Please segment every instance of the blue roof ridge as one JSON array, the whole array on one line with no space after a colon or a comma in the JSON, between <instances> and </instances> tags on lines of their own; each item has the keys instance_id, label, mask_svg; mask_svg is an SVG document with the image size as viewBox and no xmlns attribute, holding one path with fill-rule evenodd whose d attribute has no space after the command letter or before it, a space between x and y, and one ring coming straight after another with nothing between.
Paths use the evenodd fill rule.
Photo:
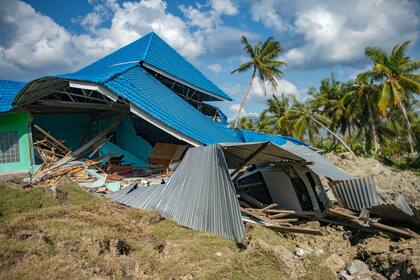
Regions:
<instances>
[{"instance_id":1,"label":"blue roof ridge","mask_svg":"<svg viewBox=\"0 0 420 280\"><path fill-rule=\"evenodd\" d=\"M143 59L140 62L145 60L149 50L153 36L157 35L153 32L151 32L145 36L149 36L149 40L147 44L146 49L143 55Z\"/></svg>"}]
</instances>

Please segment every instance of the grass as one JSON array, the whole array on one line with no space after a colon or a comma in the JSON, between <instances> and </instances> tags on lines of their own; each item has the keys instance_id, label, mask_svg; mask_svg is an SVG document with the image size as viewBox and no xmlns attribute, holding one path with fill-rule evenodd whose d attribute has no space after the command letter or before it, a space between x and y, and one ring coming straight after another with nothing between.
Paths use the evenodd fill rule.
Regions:
<instances>
[{"instance_id":1,"label":"grass","mask_svg":"<svg viewBox=\"0 0 420 280\"><path fill-rule=\"evenodd\" d=\"M271 253L260 249L240 249L236 243L208 233L199 232L179 226L170 220L162 219L158 213L142 211L117 204L89 193L69 181L63 181L59 187L69 193L65 202L56 199L51 191L40 188L21 190L0 184L0 279L180 279L287 279L284 263ZM261 238L270 245L277 246L281 245L290 250L296 245L267 228L255 227L251 233L253 239ZM308 271L317 277L309 279L325 279L325 271L319 270L316 262L308 262Z\"/></svg>"}]
</instances>

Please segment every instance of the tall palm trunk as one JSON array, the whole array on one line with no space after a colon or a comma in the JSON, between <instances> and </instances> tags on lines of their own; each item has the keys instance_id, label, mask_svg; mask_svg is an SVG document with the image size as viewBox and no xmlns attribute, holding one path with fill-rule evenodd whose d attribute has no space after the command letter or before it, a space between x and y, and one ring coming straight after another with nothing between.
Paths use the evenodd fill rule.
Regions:
<instances>
[{"instance_id":1,"label":"tall palm trunk","mask_svg":"<svg viewBox=\"0 0 420 280\"><path fill-rule=\"evenodd\" d=\"M415 152L414 145L414 141L412 133L411 124L408 118L408 116L405 108L400 99L398 103L398 104L402 112L406 122L408 135L408 140L410 148L410 150L412 158L414 158L416 153Z\"/></svg>"},{"instance_id":2,"label":"tall palm trunk","mask_svg":"<svg viewBox=\"0 0 420 280\"><path fill-rule=\"evenodd\" d=\"M252 83L256 73L256 69L254 66L253 71L253 72L247 87L242 98L242 100L239 107L234 127L235 130L238 126L240 119L241 113L243 109L244 105L246 101L250 90L252 85Z\"/></svg>"},{"instance_id":3,"label":"tall palm trunk","mask_svg":"<svg viewBox=\"0 0 420 280\"><path fill-rule=\"evenodd\" d=\"M374 121L372 110L367 94L365 94L365 96L367 104L369 116L370 128L371 126L374 142L374 154L375 156L378 152L380 148L379 143L379 139L377 134L376 127Z\"/></svg>"},{"instance_id":4,"label":"tall palm trunk","mask_svg":"<svg viewBox=\"0 0 420 280\"><path fill-rule=\"evenodd\" d=\"M312 120L319 125L325 129L331 134L338 140L347 148L354 158L356 158L356 156L352 150L338 135L333 132L327 127L317 120L315 118L311 117Z\"/></svg>"}]
</instances>

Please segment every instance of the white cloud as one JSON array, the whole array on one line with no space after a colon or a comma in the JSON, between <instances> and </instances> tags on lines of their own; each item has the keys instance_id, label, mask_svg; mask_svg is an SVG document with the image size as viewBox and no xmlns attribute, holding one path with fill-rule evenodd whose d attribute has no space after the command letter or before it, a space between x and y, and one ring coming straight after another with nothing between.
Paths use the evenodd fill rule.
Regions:
<instances>
[{"instance_id":1,"label":"white cloud","mask_svg":"<svg viewBox=\"0 0 420 280\"><path fill-rule=\"evenodd\" d=\"M237 14L238 13L238 9L236 5L233 1L229 0L211 0L210 2L212 7L215 12L216 13L220 15L227 15L232 16Z\"/></svg>"},{"instance_id":2,"label":"white cloud","mask_svg":"<svg viewBox=\"0 0 420 280\"><path fill-rule=\"evenodd\" d=\"M254 78L249 95L249 101L259 103L264 102L268 99L274 96L281 96L282 94L287 95L292 95L297 98L299 98L299 91L295 85L289 81L282 79L276 79L277 87L274 89L270 83L265 82L266 94L264 92L262 84L258 78Z\"/></svg>"},{"instance_id":3,"label":"white cloud","mask_svg":"<svg viewBox=\"0 0 420 280\"><path fill-rule=\"evenodd\" d=\"M223 67L219 64L215 63L217 64L211 64L207 66L208 69L213 72L217 74L218 73L222 72L223 71Z\"/></svg>"},{"instance_id":4,"label":"white cloud","mask_svg":"<svg viewBox=\"0 0 420 280\"><path fill-rule=\"evenodd\" d=\"M317 1L282 1L262 0L251 6L252 20L261 22L266 26L280 32L285 28L293 34L296 41L293 48L287 51L282 58L291 67L325 67L335 64L350 65L359 67L364 60L364 50L365 46L378 46L388 50L395 45L405 40L417 41L420 31L420 20L419 16L420 8L419 2L413 1L384 0L370 1L361 0L349 1L337 1L333 0ZM292 24L284 26L286 16Z\"/></svg>"},{"instance_id":5,"label":"white cloud","mask_svg":"<svg viewBox=\"0 0 420 280\"><path fill-rule=\"evenodd\" d=\"M222 23L221 16L224 15L232 16L238 14L238 9L235 3L230 0L212 0L206 5L197 4L194 6L190 6L180 5L179 8L184 15L189 21L189 25L207 29L216 27Z\"/></svg>"},{"instance_id":6,"label":"white cloud","mask_svg":"<svg viewBox=\"0 0 420 280\"><path fill-rule=\"evenodd\" d=\"M219 57L225 57L231 55L238 55L241 51L239 38L243 31L239 29L224 26L220 16L231 16L238 13L238 7L231 1L210 1L206 6L197 6L188 10L194 9L198 11L196 16L205 15L200 19L186 16L187 20L168 12L167 3L163 0L144 0L120 3L115 0L90 0L92 11L81 17L73 18L72 22L83 27L84 32L77 34L70 32L58 24L52 19L36 11L27 3L17 0L0 1L0 74L2 78L28 80L46 75L69 72L74 71L108 53L137 39L151 31L155 32L189 60L195 62L199 56L207 53ZM210 14L210 21L205 21ZM219 38L216 35L227 35ZM198 29L191 28L197 25Z\"/></svg>"},{"instance_id":7,"label":"white cloud","mask_svg":"<svg viewBox=\"0 0 420 280\"><path fill-rule=\"evenodd\" d=\"M236 85L222 85L222 89L226 92L231 95L237 95L237 94L242 92L243 91L243 87L239 84L234 84Z\"/></svg>"},{"instance_id":8,"label":"white cloud","mask_svg":"<svg viewBox=\"0 0 420 280\"><path fill-rule=\"evenodd\" d=\"M117 4L113 1L107 1L108 9L112 11L111 27L107 28L102 27L93 29L87 34L79 36L84 44L80 47L85 48L92 53L97 49L97 57L111 50L127 44L135 40L149 32L154 31L182 54L188 58L193 59L206 52L202 42L201 38L191 33L183 20L167 11L167 3L161 0L143 0L138 2L125 2L121 5ZM95 10L87 16L95 14Z\"/></svg>"},{"instance_id":9,"label":"white cloud","mask_svg":"<svg viewBox=\"0 0 420 280\"><path fill-rule=\"evenodd\" d=\"M203 42L203 37L190 31L186 23L180 18L168 12L166 2L159 0L144 0L137 2L127 2L120 4L113 0L109 0L102 2L93 2L93 10L85 16L78 19L87 32L82 34L72 34L49 17L37 12L27 3L15 0L13 1L1 1L0 8L0 74L2 78L27 80L46 75L73 71L110 52L139 38L149 32L154 31L172 46L189 59L194 59L206 52ZM103 27L103 19L108 17L111 24L107 27Z\"/></svg>"},{"instance_id":10,"label":"white cloud","mask_svg":"<svg viewBox=\"0 0 420 280\"><path fill-rule=\"evenodd\" d=\"M37 13L30 5L20 1L2 1L0 8L0 75L4 78L16 79L18 77L24 79L28 78L39 69L44 69L41 74L45 74L65 69L78 62L78 55L73 48L71 34L66 30L57 24L50 18Z\"/></svg>"},{"instance_id":11,"label":"white cloud","mask_svg":"<svg viewBox=\"0 0 420 280\"><path fill-rule=\"evenodd\" d=\"M230 111L233 113L232 118L232 119L237 117L236 116L238 112L240 105L239 103L234 103L236 104L231 104L229 107ZM244 107L241 112L241 117L249 117L254 118L252 117L257 117L260 115L256 112L247 112Z\"/></svg>"},{"instance_id":12,"label":"white cloud","mask_svg":"<svg viewBox=\"0 0 420 280\"><path fill-rule=\"evenodd\" d=\"M232 1L220 0L212 0L206 5L197 4L188 6L180 5L179 8L187 20L187 24L192 28L197 30L193 33L204 42L207 52L215 57L224 57L239 56L242 52L242 48L240 40L241 35L245 35L252 40L258 38L258 36L245 30L238 28L224 25L221 16L225 15L230 16L236 15L239 11L238 7Z\"/></svg>"},{"instance_id":13,"label":"white cloud","mask_svg":"<svg viewBox=\"0 0 420 280\"><path fill-rule=\"evenodd\" d=\"M251 9L252 20L259 22L262 22L266 27L275 29L275 30L280 32L286 30L286 25L280 16L276 11L276 5L275 1L271 0L265 1L257 1L252 4Z\"/></svg>"}]
</instances>

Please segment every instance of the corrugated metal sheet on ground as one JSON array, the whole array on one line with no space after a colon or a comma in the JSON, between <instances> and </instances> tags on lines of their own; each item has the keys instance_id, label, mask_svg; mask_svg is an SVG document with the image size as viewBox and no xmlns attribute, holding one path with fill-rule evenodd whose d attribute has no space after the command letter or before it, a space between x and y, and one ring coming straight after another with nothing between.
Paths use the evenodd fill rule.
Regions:
<instances>
[{"instance_id":1,"label":"corrugated metal sheet on ground","mask_svg":"<svg viewBox=\"0 0 420 280\"><path fill-rule=\"evenodd\" d=\"M211 145L189 149L174 174L166 185L159 185L147 187L128 187L116 193L109 195L110 198L127 205L148 210L156 209L164 216L173 220L179 224L197 230L210 232L241 243L244 237L244 232L239 205L234 187L230 177L222 149L219 145Z\"/></svg>"},{"instance_id":2,"label":"corrugated metal sheet on ground","mask_svg":"<svg viewBox=\"0 0 420 280\"><path fill-rule=\"evenodd\" d=\"M363 209L368 209L375 205L379 203L378 195L373 180L370 176L366 178L360 178L349 180L334 181L330 183L330 185L337 200L346 208L359 211Z\"/></svg>"},{"instance_id":3,"label":"corrugated metal sheet on ground","mask_svg":"<svg viewBox=\"0 0 420 280\"><path fill-rule=\"evenodd\" d=\"M353 179L354 177L344 172L334 165L324 157L318 153L303 145L297 145L287 140L286 143L280 146L282 148L303 158L307 161L313 163L307 166L314 172L319 175L327 177L333 180L346 180Z\"/></svg>"},{"instance_id":4,"label":"corrugated metal sheet on ground","mask_svg":"<svg viewBox=\"0 0 420 280\"><path fill-rule=\"evenodd\" d=\"M414 224L418 227L420 227L420 220L416 217L408 203L403 195L399 195L394 201L383 202L379 204L372 207L372 213L373 213L381 217L381 218L391 220L403 222L409 224Z\"/></svg>"},{"instance_id":5,"label":"corrugated metal sheet on ground","mask_svg":"<svg viewBox=\"0 0 420 280\"><path fill-rule=\"evenodd\" d=\"M0 112L6 112L11 110L14 99L19 92L19 91L27 84L23 82L4 80L0 80Z\"/></svg>"}]
</instances>

